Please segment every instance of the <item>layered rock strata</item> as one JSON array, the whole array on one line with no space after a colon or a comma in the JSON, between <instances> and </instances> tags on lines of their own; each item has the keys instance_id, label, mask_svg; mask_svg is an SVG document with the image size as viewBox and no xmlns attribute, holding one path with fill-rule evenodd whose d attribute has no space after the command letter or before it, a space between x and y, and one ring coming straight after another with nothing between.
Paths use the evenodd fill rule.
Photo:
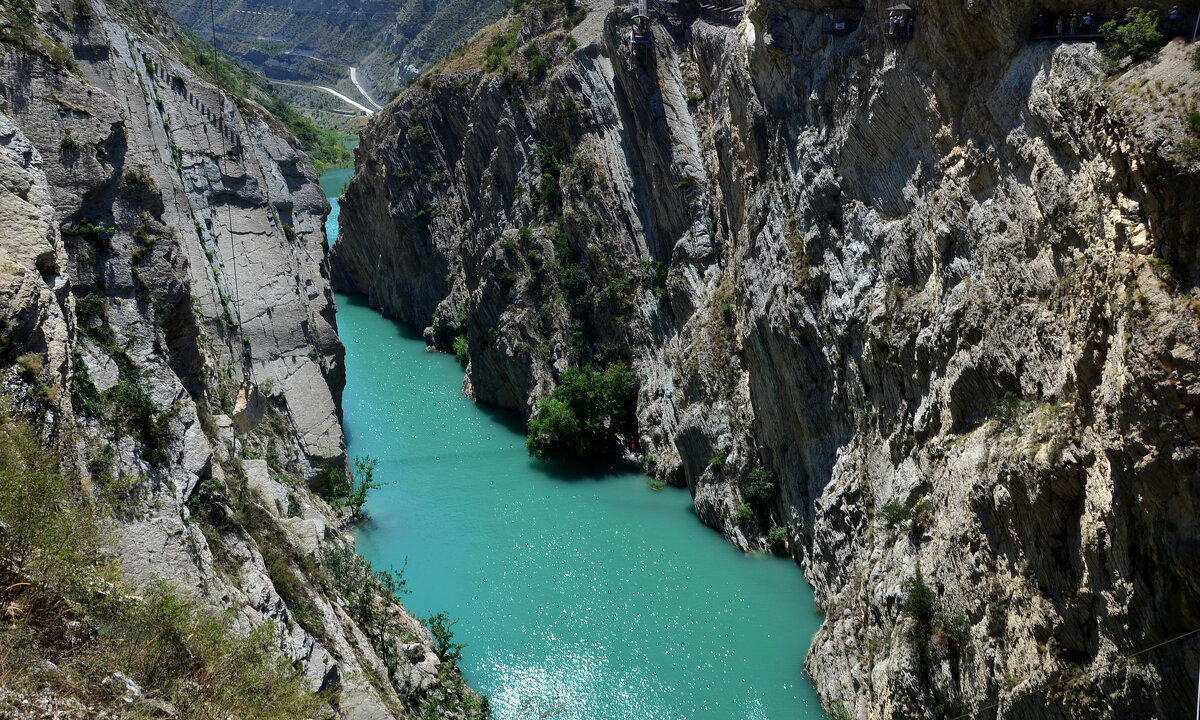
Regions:
<instances>
[{"instance_id":1,"label":"layered rock strata","mask_svg":"<svg viewBox=\"0 0 1200 720\"><path fill-rule=\"evenodd\" d=\"M429 633L390 598L372 595L365 602L389 622L368 628L346 598L357 589L340 585L330 554L347 561L346 514L310 491L333 473L347 472L339 405L344 380L343 349L337 337L323 225L329 210L312 165L285 130L260 107L205 80L177 58L180 45L162 5L79 0L72 4L15 2L5 7L0 46L0 349L6 403L43 424L47 444L59 450L84 491L113 504L112 552L135 587L161 579L207 604L233 612L239 631L274 622L281 654L300 663L307 687L327 693L339 717L355 718L409 717L431 701L457 715L458 698L471 696L438 656ZM229 416L245 368L269 400L265 421L251 434L236 433Z\"/></svg>"},{"instance_id":2,"label":"layered rock strata","mask_svg":"<svg viewBox=\"0 0 1200 720\"><path fill-rule=\"evenodd\" d=\"M824 700L862 718L948 717L975 711L998 717L1167 717L1189 708L1200 648L1194 636L1130 658L1131 654L1200 627L1196 517L1200 389L1197 242L1200 238L1200 165L1188 145L1184 117L1200 105L1200 74L1191 68L1193 48L1177 40L1146 62L1109 75L1094 44L1027 43L1028 29L1040 9L1071 12L1067 5L922 2L913 40L887 39L884 3L860 7L861 24L850 34L823 33L830 7L810 2L756 2L737 27L659 20L649 46L630 45L628 9L612 11L597 39L576 49L540 7L509 18L460 55L428 75L371 123L358 150L359 168L346 193L333 271L334 285L359 293L445 350L461 335L469 344L468 390L480 400L529 414L567 366L627 361L640 378L638 417L644 466L692 491L699 517L745 549L765 548L772 529L802 566L826 615L806 665ZM515 51L492 73L481 65L515 31ZM765 467L774 477L770 490L750 489ZM924 610L910 602L919 586L933 593Z\"/></svg>"}]
</instances>

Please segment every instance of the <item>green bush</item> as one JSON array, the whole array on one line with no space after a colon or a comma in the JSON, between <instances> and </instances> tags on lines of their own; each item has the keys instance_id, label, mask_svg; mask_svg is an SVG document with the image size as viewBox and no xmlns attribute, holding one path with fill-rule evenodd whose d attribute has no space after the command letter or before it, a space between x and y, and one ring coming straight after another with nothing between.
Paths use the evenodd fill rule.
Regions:
<instances>
[{"instance_id":1,"label":"green bush","mask_svg":"<svg viewBox=\"0 0 1200 720\"><path fill-rule=\"evenodd\" d=\"M1127 57L1137 61L1149 56L1162 46L1164 40L1162 34L1158 31L1159 19L1159 11L1135 7L1131 9L1132 21L1128 23L1122 23L1116 20L1110 20L1103 25L1101 30L1105 37L1105 54L1111 61L1118 61Z\"/></svg>"},{"instance_id":2,"label":"green bush","mask_svg":"<svg viewBox=\"0 0 1200 720\"><path fill-rule=\"evenodd\" d=\"M114 226L100 221L91 221L79 224L65 227L61 230L63 235L79 237L90 244L106 246L115 231Z\"/></svg>"},{"instance_id":3,"label":"green bush","mask_svg":"<svg viewBox=\"0 0 1200 720\"><path fill-rule=\"evenodd\" d=\"M785 555L788 536L786 528L779 526L774 526L769 532L767 538L767 543L770 550L776 554Z\"/></svg>"},{"instance_id":4,"label":"green bush","mask_svg":"<svg viewBox=\"0 0 1200 720\"><path fill-rule=\"evenodd\" d=\"M611 454L620 448L615 436L620 425L632 418L637 389L636 380L631 370L623 365L614 364L600 372L589 365L581 369L570 368L563 373L558 386L550 396L539 401L533 418L529 424L526 444L529 452L539 458L556 457L579 459L598 457Z\"/></svg>"},{"instance_id":5,"label":"green bush","mask_svg":"<svg viewBox=\"0 0 1200 720\"><path fill-rule=\"evenodd\" d=\"M937 599L933 590L925 583L919 562L913 576L905 580L902 587L906 594L901 610L915 621L909 632L909 637L921 669L927 669L931 663L930 638L933 631L933 623L937 610Z\"/></svg>"},{"instance_id":6,"label":"green bush","mask_svg":"<svg viewBox=\"0 0 1200 720\"><path fill-rule=\"evenodd\" d=\"M753 508L747 503L741 503L735 509L733 517L735 524L741 527L748 527L754 524L755 518L755 514Z\"/></svg>"},{"instance_id":7,"label":"green bush","mask_svg":"<svg viewBox=\"0 0 1200 720\"><path fill-rule=\"evenodd\" d=\"M335 464L325 468L317 485L319 494L334 506L347 509L353 518L364 517L363 510L370 491L383 485L374 481L374 474L378 467L378 460L368 456L354 458L355 472L353 477L347 475L343 468Z\"/></svg>"},{"instance_id":8,"label":"green bush","mask_svg":"<svg viewBox=\"0 0 1200 720\"><path fill-rule=\"evenodd\" d=\"M469 361L469 347L467 339L464 335L458 335L453 342L453 349L456 359L463 368L466 368Z\"/></svg>"},{"instance_id":9,"label":"green bush","mask_svg":"<svg viewBox=\"0 0 1200 720\"><path fill-rule=\"evenodd\" d=\"M497 70L503 67L516 48L518 36L521 28L519 26L512 28L509 32L498 34L489 44L485 52L484 69L489 72Z\"/></svg>"},{"instance_id":10,"label":"green bush","mask_svg":"<svg viewBox=\"0 0 1200 720\"><path fill-rule=\"evenodd\" d=\"M773 474L769 469L760 466L752 470L742 484L741 493L744 500L757 508L761 508L769 504L774 498L777 493L778 489L775 483Z\"/></svg>"},{"instance_id":11,"label":"green bush","mask_svg":"<svg viewBox=\"0 0 1200 720\"><path fill-rule=\"evenodd\" d=\"M829 709L829 716L830 720L853 720L853 717L842 702L839 701L832 704Z\"/></svg>"},{"instance_id":12,"label":"green bush","mask_svg":"<svg viewBox=\"0 0 1200 720\"><path fill-rule=\"evenodd\" d=\"M415 124L408 130L407 137L410 142L423 145L428 144L431 140L429 133L424 126L420 124Z\"/></svg>"},{"instance_id":13,"label":"green bush","mask_svg":"<svg viewBox=\"0 0 1200 720\"><path fill-rule=\"evenodd\" d=\"M457 621L451 620L446 612L441 612L426 619L426 624L433 638L438 655L452 663L456 663L461 657L461 651L466 645L453 642L453 634L451 628Z\"/></svg>"},{"instance_id":14,"label":"green bush","mask_svg":"<svg viewBox=\"0 0 1200 720\"><path fill-rule=\"evenodd\" d=\"M544 79L550 66L550 61L545 57L539 54L535 54L529 59L528 66L528 73L531 80L538 81Z\"/></svg>"},{"instance_id":15,"label":"green bush","mask_svg":"<svg viewBox=\"0 0 1200 720\"><path fill-rule=\"evenodd\" d=\"M938 621L938 626L954 648L963 649L969 641L969 634L970 624L966 615L960 612L944 612L939 614Z\"/></svg>"},{"instance_id":16,"label":"green bush","mask_svg":"<svg viewBox=\"0 0 1200 720\"><path fill-rule=\"evenodd\" d=\"M100 556L94 552L100 540L99 526L93 511L85 502L73 496L72 485L58 470L57 459L40 444L37 432L31 424L12 416L5 401L0 397L0 529L0 588L6 588L0 596L13 590L10 586L25 579L50 592L71 592L80 587L80 579L99 564Z\"/></svg>"},{"instance_id":17,"label":"green bush","mask_svg":"<svg viewBox=\"0 0 1200 720\"><path fill-rule=\"evenodd\" d=\"M44 679L26 674L45 658L59 666L53 693L76 696L96 704L116 701L118 690L103 681L117 671L128 675L152 696L173 704L183 717L253 717L257 720L280 720L319 715L326 704L321 698L303 689L299 672L277 654L276 629L268 623L242 637L234 631L231 616L205 609L161 583L135 593L121 584L120 574L101 551L101 519L93 505L76 494L73 483L59 471L59 458L40 444L34 426L0 409L0 556L0 606L5 608L0 635L0 675L7 683L40 682Z\"/></svg>"},{"instance_id":18,"label":"green bush","mask_svg":"<svg viewBox=\"0 0 1200 720\"><path fill-rule=\"evenodd\" d=\"M889 529L895 529L909 520L911 515L911 510L908 505L895 500L886 503L879 511L879 515Z\"/></svg>"},{"instance_id":19,"label":"green bush","mask_svg":"<svg viewBox=\"0 0 1200 720\"><path fill-rule=\"evenodd\" d=\"M903 605L903 611L923 626L928 627L933 620L936 610L936 596L931 588L925 583L919 563L913 576L905 580L902 587L906 593L906 598Z\"/></svg>"},{"instance_id":20,"label":"green bush","mask_svg":"<svg viewBox=\"0 0 1200 720\"><path fill-rule=\"evenodd\" d=\"M60 149L64 152L77 152L81 146L77 138L73 136L72 131L68 129L64 133L60 141Z\"/></svg>"}]
</instances>

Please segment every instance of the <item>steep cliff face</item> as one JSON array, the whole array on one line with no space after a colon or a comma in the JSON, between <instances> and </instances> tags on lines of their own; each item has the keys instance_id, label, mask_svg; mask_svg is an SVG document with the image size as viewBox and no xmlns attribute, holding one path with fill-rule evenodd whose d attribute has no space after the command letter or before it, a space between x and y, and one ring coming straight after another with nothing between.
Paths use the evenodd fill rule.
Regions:
<instances>
[{"instance_id":1,"label":"steep cliff face","mask_svg":"<svg viewBox=\"0 0 1200 720\"><path fill-rule=\"evenodd\" d=\"M337 338L323 227L329 208L308 159L263 108L213 86L177 59L173 28L161 5L78 0L69 6L15 2L5 6L0 34L0 348L5 402L38 422L85 494L114 507L110 547L133 591L161 579L204 604L231 611L241 632L273 622L279 652L298 663L310 690L322 692L340 716L360 718L408 717L428 703L453 709L474 701L451 666L440 661L428 631L402 610L349 549L345 511L332 507L310 489L347 470L339 406L344 379L342 346ZM245 368L267 397L266 419L250 434L237 432L230 417Z\"/></svg>"},{"instance_id":2,"label":"steep cliff face","mask_svg":"<svg viewBox=\"0 0 1200 720\"><path fill-rule=\"evenodd\" d=\"M1191 673L1200 657L1194 637L1127 659L1133 653L1200 626L1195 506L1200 392L1196 244L1200 231L1200 170L1185 146L1184 115L1197 109L1200 74L1191 69L1191 48L1178 41L1110 82L1094 45L1025 42L1038 8L1031 3L928 2L921 4L913 41L886 39L884 3L865 5L861 25L849 35L823 33L823 4L758 2L736 26L658 19L650 46L630 46L627 9L609 13L603 32L579 48L553 30L553 13L534 8L485 34L463 57L503 56L509 31L517 49L495 73L459 60L436 69L376 120L364 135L334 257L334 282L417 328L443 350L460 334L469 342L468 390L480 400L529 413L567 366L625 360L639 375L640 444L656 475L691 488L700 517L744 549L764 547L771 529L803 567L827 616L806 663L822 697L861 718L950 716L983 709L1005 717L1164 717L1190 706Z\"/></svg>"}]
</instances>

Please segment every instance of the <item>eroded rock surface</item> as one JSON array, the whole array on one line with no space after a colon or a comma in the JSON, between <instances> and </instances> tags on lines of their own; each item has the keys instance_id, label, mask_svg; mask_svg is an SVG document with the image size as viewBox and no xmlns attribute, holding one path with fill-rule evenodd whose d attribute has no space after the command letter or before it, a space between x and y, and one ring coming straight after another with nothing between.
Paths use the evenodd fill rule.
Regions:
<instances>
[{"instance_id":1,"label":"eroded rock surface","mask_svg":"<svg viewBox=\"0 0 1200 720\"><path fill-rule=\"evenodd\" d=\"M339 717L396 718L415 716L431 701L449 716L463 717L462 699L473 700L457 675L440 667L430 634L389 597L369 589L370 569L354 560L344 512L313 493L331 472L347 472L339 405L344 379L323 227L329 208L311 163L285 129L259 106L212 84L179 60L181 44L162 5L78 0L69 7L43 2L17 23L21 3L5 6L0 46L0 352L5 400L39 422L84 491L113 506L112 547L123 572L136 588L162 579L206 604L231 611L241 632L272 622L278 633L280 652L299 663L310 690L325 691ZM237 432L229 416L246 372L267 396L264 420L250 433ZM5 696L5 707L20 717L46 703ZM422 650L400 653L402 643Z\"/></svg>"},{"instance_id":2,"label":"eroded rock surface","mask_svg":"<svg viewBox=\"0 0 1200 720\"><path fill-rule=\"evenodd\" d=\"M1200 626L1196 514L1200 391L1196 243L1200 241L1199 164L1182 150L1184 109L1195 111L1200 75L1190 67L1193 48L1179 41L1108 83L1095 45L1025 42L1036 5L927 1L910 43L884 39L884 3L871 3L851 35L823 34L824 4L757 2L737 26L658 21L650 47L629 46L627 9L613 11L597 40L576 49L538 12L526 11L516 51L496 73L458 61L434 72L377 117L363 137L357 173L347 190L332 277L447 350L460 334L469 344L468 388L478 399L529 414L568 365L628 361L640 377L639 442L656 475L691 488L699 516L743 549L762 548L774 527L803 568L827 617L806 662L822 698L862 718L949 717L995 704L1003 717L1170 717L1189 708L1200 646L1188 640L1126 660L1125 656ZM771 470L776 487L744 526L733 520L751 471ZM928 622L903 611L918 569L937 600ZM538 55L552 61L544 80L531 60Z\"/></svg>"}]
</instances>

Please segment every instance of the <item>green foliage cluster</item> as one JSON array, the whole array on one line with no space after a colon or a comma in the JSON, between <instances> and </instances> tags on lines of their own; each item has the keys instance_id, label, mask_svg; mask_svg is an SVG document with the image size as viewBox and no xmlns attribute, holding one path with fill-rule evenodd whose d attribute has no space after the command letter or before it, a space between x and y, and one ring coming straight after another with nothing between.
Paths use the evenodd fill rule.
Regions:
<instances>
[{"instance_id":1,"label":"green foliage cluster","mask_svg":"<svg viewBox=\"0 0 1200 720\"><path fill-rule=\"evenodd\" d=\"M1200 47L1197 47L1193 55L1193 62L1192 67L1194 71L1200 72Z\"/></svg>"},{"instance_id":2,"label":"green foliage cluster","mask_svg":"<svg viewBox=\"0 0 1200 720\"><path fill-rule=\"evenodd\" d=\"M404 572L408 561L398 570L375 571L361 556L348 547L328 547L324 553L324 562L333 585L346 601L349 614L366 634L381 656L390 673L394 673L400 665L400 651L395 639L411 639L410 634L405 630L387 604L381 603L380 598L391 603L408 592Z\"/></svg>"},{"instance_id":3,"label":"green foliage cluster","mask_svg":"<svg viewBox=\"0 0 1200 720\"><path fill-rule=\"evenodd\" d=\"M1026 400L1011 392L1006 392L1002 396L992 399L986 404L985 413L987 417L997 420L1003 425L1009 424L1035 404L1031 401Z\"/></svg>"},{"instance_id":4,"label":"green foliage cluster","mask_svg":"<svg viewBox=\"0 0 1200 720\"><path fill-rule=\"evenodd\" d=\"M910 510L909 506L896 500L890 500L879 511L879 515L889 529L895 529L907 522L910 517Z\"/></svg>"},{"instance_id":5,"label":"green foliage cluster","mask_svg":"<svg viewBox=\"0 0 1200 720\"><path fill-rule=\"evenodd\" d=\"M132 261L136 264L140 262L152 249L155 242L155 237L149 233L149 223L147 218L135 228L131 235L134 242L134 247L131 254Z\"/></svg>"},{"instance_id":6,"label":"green foliage cluster","mask_svg":"<svg viewBox=\"0 0 1200 720\"><path fill-rule=\"evenodd\" d=\"M761 509L767 506L774 498L778 492L773 473L767 468L761 466L754 468L741 484L741 494L744 500L757 509Z\"/></svg>"},{"instance_id":7,"label":"green foliage cluster","mask_svg":"<svg viewBox=\"0 0 1200 720\"><path fill-rule=\"evenodd\" d=\"M781 555L785 553L786 549L788 536L786 528L779 526L774 526L769 532L767 538L767 543L769 548L773 553Z\"/></svg>"},{"instance_id":8,"label":"green foliage cluster","mask_svg":"<svg viewBox=\"0 0 1200 720\"><path fill-rule=\"evenodd\" d=\"M322 698L303 689L299 672L272 651L278 646L273 625L262 625L245 637L235 633L231 616L204 609L163 583L134 594L121 584L117 570L100 550L103 538L98 510L74 491L74 483L59 471L57 457L39 443L34 427L3 410L0 414L0 554L0 606L7 609L0 617L0 675L10 687L34 686L103 706L119 699L119 687L104 681L117 671L128 675L152 696L173 704L183 717L252 717L262 720L280 720L317 715L327 705ZM31 674L41 660L53 661L61 671L55 675Z\"/></svg>"},{"instance_id":9,"label":"green foliage cluster","mask_svg":"<svg viewBox=\"0 0 1200 720\"><path fill-rule=\"evenodd\" d=\"M78 237L88 243L98 248L109 249L109 243L115 231L114 226L100 221L90 221L79 224L63 227L61 231L63 235Z\"/></svg>"},{"instance_id":10,"label":"green foliage cluster","mask_svg":"<svg viewBox=\"0 0 1200 720\"><path fill-rule=\"evenodd\" d=\"M1130 10L1132 21L1128 23L1123 23L1113 19L1103 24L1101 30L1105 37L1105 53L1109 60L1115 62L1127 58L1138 61L1150 56L1163 44L1164 39L1158 28L1160 19L1158 10L1135 7Z\"/></svg>"},{"instance_id":11,"label":"green foliage cluster","mask_svg":"<svg viewBox=\"0 0 1200 720\"><path fill-rule=\"evenodd\" d=\"M1187 155L1194 159L1200 159L1200 112L1192 112L1187 119L1187 123L1191 136L1183 141L1182 148ZM1198 61L1200 63L1200 52L1197 53Z\"/></svg>"},{"instance_id":12,"label":"green foliage cluster","mask_svg":"<svg viewBox=\"0 0 1200 720\"><path fill-rule=\"evenodd\" d=\"M755 520L755 513L753 508L747 503L744 502L736 506L733 517L735 523L740 527L749 527L753 525Z\"/></svg>"},{"instance_id":13,"label":"green foliage cluster","mask_svg":"<svg viewBox=\"0 0 1200 720\"><path fill-rule=\"evenodd\" d=\"M935 592L924 580L919 562L913 576L906 579L902 586L906 596L901 610L915 621L908 635L922 667L927 669L932 661L931 640L935 632L941 634L955 652L961 652L968 646L970 622L964 614L942 608Z\"/></svg>"},{"instance_id":14,"label":"green foliage cluster","mask_svg":"<svg viewBox=\"0 0 1200 720\"><path fill-rule=\"evenodd\" d=\"M470 358L468 341L464 335L458 335L453 342L453 349L456 359L463 368L466 368Z\"/></svg>"},{"instance_id":15,"label":"green foliage cluster","mask_svg":"<svg viewBox=\"0 0 1200 720\"><path fill-rule=\"evenodd\" d=\"M887 501L878 511L878 515L888 530L896 530L907 524L910 524L910 531L915 536L923 532L931 521L932 513L928 500L915 496L902 503L896 500Z\"/></svg>"},{"instance_id":16,"label":"green foliage cluster","mask_svg":"<svg viewBox=\"0 0 1200 720\"><path fill-rule=\"evenodd\" d=\"M60 149L64 152L76 152L80 149L81 145L77 138L75 138L71 130L67 129L62 136L60 143Z\"/></svg>"},{"instance_id":17,"label":"green foliage cluster","mask_svg":"<svg viewBox=\"0 0 1200 720\"><path fill-rule=\"evenodd\" d=\"M565 371L552 394L538 402L534 417L529 424L526 445L530 453L540 458L557 457L580 459L604 456L618 449L614 436L619 426L631 418L637 391L636 378L627 366L614 363L601 372L589 365L581 369L571 367Z\"/></svg>"},{"instance_id":18,"label":"green foliage cluster","mask_svg":"<svg viewBox=\"0 0 1200 720\"><path fill-rule=\"evenodd\" d=\"M540 181L536 189L531 196L532 205L535 212L540 212L547 216L554 216L561 210L562 196L559 180L564 162L563 153L556 145L544 140L538 143L537 152L542 172Z\"/></svg>"},{"instance_id":19,"label":"green foliage cluster","mask_svg":"<svg viewBox=\"0 0 1200 720\"><path fill-rule=\"evenodd\" d=\"M830 720L853 720L853 717L843 703L839 701L832 704L829 709L829 716Z\"/></svg>"},{"instance_id":20,"label":"green foliage cluster","mask_svg":"<svg viewBox=\"0 0 1200 720\"><path fill-rule=\"evenodd\" d=\"M461 652L466 645L453 642L453 633L451 629L457 621L451 620L446 612L440 612L426 619L426 624L433 638L438 655L452 663L456 663L461 657Z\"/></svg>"},{"instance_id":21,"label":"green foliage cluster","mask_svg":"<svg viewBox=\"0 0 1200 720\"><path fill-rule=\"evenodd\" d=\"M488 72L499 70L505 66L509 57L515 52L519 35L522 27L518 24L506 32L501 33L494 37L485 50L484 67Z\"/></svg>"},{"instance_id":22,"label":"green foliage cluster","mask_svg":"<svg viewBox=\"0 0 1200 720\"><path fill-rule=\"evenodd\" d=\"M550 66L550 61L545 57L539 54L535 53L529 60L527 64L527 70L530 80L537 82L543 80L547 74Z\"/></svg>"},{"instance_id":23,"label":"green foliage cluster","mask_svg":"<svg viewBox=\"0 0 1200 720\"><path fill-rule=\"evenodd\" d=\"M430 143L431 139L429 134L425 127L419 123L409 128L407 135L409 142L424 145Z\"/></svg>"},{"instance_id":24,"label":"green foliage cluster","mask_svg":"<svg viewBox=\"0 0 1200 720\"><path fill-rule=\"evenodd\" d=\"M363 456L354 458L354 470L353 477L348 476L344 469L335 465L329 467L324 471L322 480L319 484L319 491L322 497L336 507L348 509L353 518L360 518L364 516L363 510L370 491L383 486L374 480L374 474L378 467L378 460L369 456Z\"/></svg>"}]
</instances>

